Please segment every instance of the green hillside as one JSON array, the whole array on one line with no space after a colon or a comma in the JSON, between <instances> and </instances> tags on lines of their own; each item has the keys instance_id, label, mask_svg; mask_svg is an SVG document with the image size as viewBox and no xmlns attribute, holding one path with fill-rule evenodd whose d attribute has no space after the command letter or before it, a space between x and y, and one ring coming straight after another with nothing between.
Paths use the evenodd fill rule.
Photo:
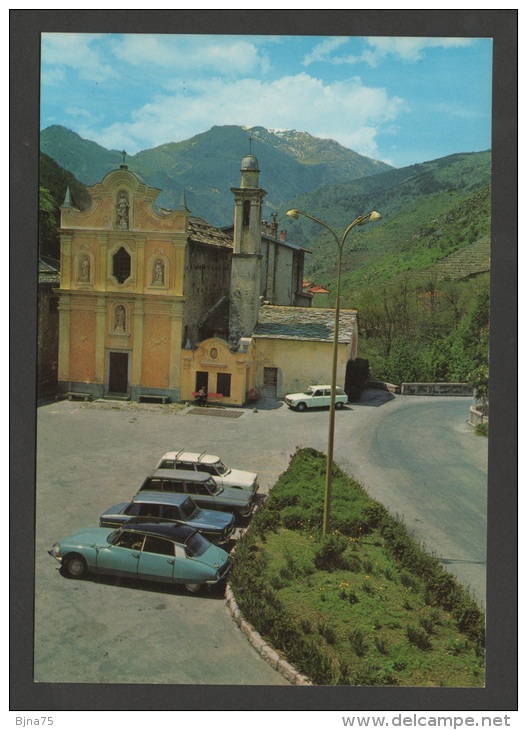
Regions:
<instances>
[{"instance_id":1,"label":"green hillside","mask_svg":"<svg viewBox=\"0 0 527 730\"><path fill-rule=\"evenodd\" d=\"M45 154L40 153L40 183L39 206L39 255L60 260L60 245L58 231L60 220L59 211L61 205L64 201L67 189L69 186L72 199L76 207L80 209L86 209L90 203L90 197L85 186L76 179L74 175L60 167L55 161Z\"/></svg>"},{"instance_id":2,"label":"green hillside","mask_svg":"<svg viewBox=\"0 0 527 730\"><path fill-rule=\"evenodd\" d=\"M490 152L453 155L442 159L380 174L337 186L327 186L291 199L288 205L307 212L324 221L339 234L356 216L376 209L384 216L380 223L353 231L346 244L346 252L353 249L353 256L345 252L345 270L350 273L360 268L363 276L367 276L366 263L376 275L372 260L387 254L394 254L401 262L394 265L393 269L418 268L422 265L414 256L422 249L438 249L437 258L446 256L461 247L466 237L461 231L466 227L469 243L489 231L490 204L487 199L490 182ZM314 254L307 259L306 272L309 277L324 285L329 285L335 273L336 245L331 235L318 225L304 218L300 218L288 226L295 241L309 248ZM469 199L485 188L487 192L481 194L486 203L476 196L472 204ZM472 226L479 231L479 235L467 230ZM457 210L465 202L466 208ZM433 262L425 261L425 266Z\"/></svg>"},{"instance_id":3,"label":"green hillside","mask_svg":"<svg viewBox=\"0 0 527 730\"><path fill-rule=\"evenodd\" d=\"M488 353L490 240L490 152L455 155L400 170L394 170L340 186L326 187L296 198L290 205L325 221L339 235L357 215L376 209L384 216L380 222L353 231L345 244L341 285L341 306L358 309L360 325L359 356L369 361L371 377L397 383L408 381L467 381L486 385ZM306 277L334 293L338 250L334 238L319 225L301 217L289 225L289 236L314 252L307 260ZM324 306L332 306L334 299L329 294Z\"/></svg>"}]
</instances>

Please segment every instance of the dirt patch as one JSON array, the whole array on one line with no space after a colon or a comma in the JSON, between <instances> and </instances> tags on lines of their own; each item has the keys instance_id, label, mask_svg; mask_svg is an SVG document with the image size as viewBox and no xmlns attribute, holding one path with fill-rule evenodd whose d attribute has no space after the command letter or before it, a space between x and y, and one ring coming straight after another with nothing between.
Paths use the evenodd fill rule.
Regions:
<instances>
[{"instance_id":1,"label":"dirt patch","mask_svg":"<svg viewBox=\"0 0 527 730\"><path fill-rule=\"evenodd\" d=\"M188 414L193 415L201 415L221 417L234 418L238 418L243 415L242 411L229 410L225 409L214 408L198 407L192 407L188 412Z\"/></svg>"}]
</instances>

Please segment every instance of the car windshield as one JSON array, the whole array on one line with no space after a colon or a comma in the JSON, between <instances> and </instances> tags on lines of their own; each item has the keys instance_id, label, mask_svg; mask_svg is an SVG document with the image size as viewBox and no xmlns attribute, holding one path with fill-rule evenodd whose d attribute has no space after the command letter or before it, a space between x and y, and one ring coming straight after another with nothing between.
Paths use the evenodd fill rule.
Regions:
<instances>
[{"instance_id":1,"label":"car windshield","mask_svg":"<svg viewBox=\"0 0 527 730\"><path fill-rule=\"evenodd\" d=\"M210 479L207 483L207 487L210 494L213 495L217 495L224 490L223 489L223 488L216 484L213 479Z\"/></svg>"},{"instance_id":2,"label":"car windshield","mask_svg":"<svg viewBox=\"0 0 527 730\"><path fill-rule=\"evenodd\" d=\"M181 504L181 511L185 519L189 519L197 517L198 513L198 509L195 503L189 498Z\"/></svg>"},{"instance_id":3,"label":"car windshield","mask_svg":"<svg viewBox=\"0 0 527 730\"><path fill-rule=\"evenodd\" d=\"M117 538L120 533L120 529L118 529L113 531L108 535L106 539L109 544L114 544Z\"/></svg>"},{"instance_id":4,"label":"car windshield","mask_svg":"<svg viewBox=\"0 0 527 730\"><path fill-rule=\"evenodd\" d=\"M186 552L189 557L198 557L202 555L208 548L210 543L197 531L190 536L185 546Z\"/></svg>"},{"instance_id":5,"label":"car windshield","mask_svg":"<svg viewBox=\"0 0 527 730\"><path fill-rule=\"evenodd\" d=\"M223 476L224 475L228 473L229 471L228 467L223 463L223 462L219 461L214 464L218 474Z\"/></svg>"},{"instance_id":6,"label":"car windshield","mask_svg":"<svg viewBox=\"0 0 527 730\"><path fill-rule=\"evenodd\" d=\"M313 395L314 391L314 389L313 388L309 388L303 393L306 395Z\"/></svg>"}]
</instances>

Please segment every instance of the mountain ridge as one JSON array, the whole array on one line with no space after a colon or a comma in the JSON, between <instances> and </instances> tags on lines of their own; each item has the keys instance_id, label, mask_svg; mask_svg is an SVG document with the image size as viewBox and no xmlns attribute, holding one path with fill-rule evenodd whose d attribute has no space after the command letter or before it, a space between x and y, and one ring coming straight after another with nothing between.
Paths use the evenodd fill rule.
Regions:
<instances>
[{"instance_id":1,"label":"mountain ridge","mask_svg":"<svg viewBox=\"0 0 527 730\"><path fill-rule=\"evenodd\" d=\"M391 169L389 165L360 155L331 140L316 138L306 132L287 130L277 133L255 126L248 129L235 125L215 126L182 142L170 142L127 156L126 164L149 184L162 190L157 203L164 207L176 207L183 189L192 213L204 218L217 227L227 225L232 221L232 198L230 188L239 185L240 161L250 150L258 158L261 168L260 183L268 194L264 200L265 213L268 217L272 211L293 196L326 184L355 179ZM53 125L41 131L41 150L86 185L93 185L122 163L121 151L107 149L60 125Z\"/></svg>"}]
</instances>

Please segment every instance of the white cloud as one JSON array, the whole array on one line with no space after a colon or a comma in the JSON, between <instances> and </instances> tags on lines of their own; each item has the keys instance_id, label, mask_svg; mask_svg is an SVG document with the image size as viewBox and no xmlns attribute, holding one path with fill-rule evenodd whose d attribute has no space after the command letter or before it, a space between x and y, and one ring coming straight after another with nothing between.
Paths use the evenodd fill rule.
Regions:
<instances>
[{"instance_id":1,"label":"white cloud","mask_svg":"<svg viewBox=\"0 0 527 730\"><path fill-rule=\"evenodd\" d=\"M324 40L316 45L311 52L311 53L306 56L303 61L303 65L307 66L316 61L326 61L331 52L349 41L348 37L332 37Z\"/></svg>"},{"instance_id":2,"label":"white cloud","mask_svg":"<svg viewBox=\"0 0 527 730\"><path fill-rule=\"evenodd\" d=\"M364 87L359 78L330 83L325 83L304 73L293 76L286 76L270 83L251 78L230 82L217 78L192 82L190 94L180 87L170 95L160 95L134 112L131 122L113 124L99 133L84 129L84 134L104 146L113 148L125 146L130 153L171 141L184 140L210 128L213 124L258 125L276 129L296 129L308 131L315 136L334 139L342 144L368 156L374 157L376 153L376 136L383 125L393 122L405 108L403 101L395 96L390 98L385 89Z\"/></svg>"},{"instance_id":3,"label":"white cloud","mask_svg":"<svg viewBox=\"0 0 527 730\"><path fill-rule=\"evenodd\" d=\"M131 34L117 37L111 43L112 51L118 59L135 67L144 66L162 68L174 75L179 75L183 72L191 71L195 74L205 70L238 76L258 70L266 70L268 63L267 55L260 52L254 44L239 37L166 35L168 36Z\"/></svg>"},{"instance_id":4,"label":"white cloud","mask_svg":"<svg viewBox=\"0 0 527 730\"><path fill-rule=\"evenodd\" d=\"M375 55L381 57L392 55L397 57L406 62L415 62L421 59L426 48L434 48L438 47L446 49L450 48L465 47L472 44L474 40L470 38L445 38L440 37L434 38L428 37L424 38L416 37L368 37L367 42L375 49Z\"/></svg>"},{"instance_id":5,"label":"white cloud","mask_svg":"<svg viewBox=\"0 0 527 730\"><path fill-rule=\"evenodd\" d=\"M373 67L377 66L379 62L388 56L392 56L404 62L411 63L416 62L422 59L426 48L439 47L445 49L457 47L464 47L472 44L474 40L470 38L390 37L368 37L363 40L372 48L366 48L358 55L336 55L334 51L344 45L349 39L345 37L338 37L325 40L316 46L313 50L304 60L304 66L316 61L328 62L332 65L351 65L363 62Z\"/></svg>"},{"instance_id":6,"label":"white cloud","mask_svg":"<svg viewBox=\"0 0 527 730\"><path fill-rule=\"evenodd\" d=\"M56 79L58 73L64 73L64 69L73 69L83 80L102 82L110 78L118 78L118 73L109 63L105 63L97 49L92 47L101 36L97 34L44 33L42 39L43 82L50 78L53 80L53 73Z\"/></svg>"}]
</instances>

